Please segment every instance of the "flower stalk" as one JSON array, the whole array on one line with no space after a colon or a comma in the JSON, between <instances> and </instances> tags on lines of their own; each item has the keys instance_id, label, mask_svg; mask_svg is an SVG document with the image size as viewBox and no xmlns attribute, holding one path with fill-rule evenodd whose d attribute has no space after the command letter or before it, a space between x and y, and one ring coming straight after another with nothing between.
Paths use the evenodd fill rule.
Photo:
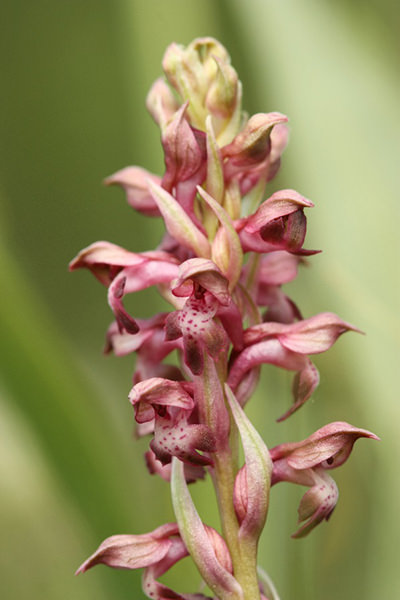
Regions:
<instances>
[{"instance_id":1,"label":"flower stalk","mask_svg":"<svg viewBox=\"0 0 400 600\"><path fill-rule=\"evenodd\" d=\"M261 113L248 117L241 107L242 87L225 48L213 38L198 38L186 47L172 43L163 58L164 77L154 83L147 97L148 110L160 128L166 168L162 175L153 174L140 167L127 167L107 178L105 183L122 186L130 206L150 218L162 218L167 231L156 250L133 253L107 241L97 242L81 251L70 264L70 269L87 268L105 287L114 319L106 335L106 351L120 356L134 352L137 357L130 397L138 435L151 437L145 460L149 471L170 483L176 522L162 525L150 533L110 536L78 570L78 574L101 562L113 568L143 569L143 592L152 600L208 598L203 594L186 594L169 589L158 579L188 554L216 600L271 600L279 598L275 586L259 565L258 543L266 521L271 487L283 481L309 487L299 506L299 527L293 537L302 538L321 522L330 518L338 498L337 486L327 471L344 463L358 438L379 439L373 433L342 422L329 423L301 442L285 442L269 450L244 410L257 385L261 366L266 363L294 372L292 404L277 421L289 418L306 403L319 383L319 374L309 356L328 350L344 332L359 330L332 313L321 313L305 320L297 306L281 287L296 277L300 265L317 251L304 248L307 224L305 212L314 204L293 189L284 189L267 196L268 184L278 171L287 140L287 117L277 112ZM203 523L187 487L207 475L211 477L220 514L221 532ZM154 286L172 309L146 320L130 314L124 306L124 296ZM170 354L177 354L178 361L169 362Z\"/></svg>"}]
</instances>

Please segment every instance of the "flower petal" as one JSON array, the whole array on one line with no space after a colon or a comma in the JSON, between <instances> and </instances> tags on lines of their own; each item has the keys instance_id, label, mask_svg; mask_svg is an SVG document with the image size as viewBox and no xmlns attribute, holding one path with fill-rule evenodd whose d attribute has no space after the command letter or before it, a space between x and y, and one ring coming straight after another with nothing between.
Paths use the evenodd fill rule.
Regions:
<instances>
[{"instance_id":1,"label":"flower petal","mask_svg":"<svg viewBox=\"0 0 400 600\"><path fill-rule=\"evenodd\" d=\"M291 189L285 189L276 192L263 202L254 214L248 217L245 228L248 233L257 233L270 222L280 217L287 216L304 208L314 207L314 205L311 201L304 197L296 191Z\"/></svg>"},{"instance_id":2,"label":"flower petal","mask_svg":"<svg viewBox=\"0 0 400 600\"><path fill-rule=\"evenodd\" d=\"M250 117L242 131L240 131L231 143L222 149L222 154L225 161L224 169L226 178L229 179L239 170L248 168L263 162L270 152L271 148L270 136L272 128L277 124L287 122L287 117L280 113L259 113Z\"/></svg>"},{"instance_id":3,"label":"flower petal","mask_svg":"<svg viewBox=\"0 0 400 600\"><path fill-rule=\"evenodd\" d=\"M135 266L140 264L146 260L145 254L141 254L130 252L121 247L106 241L98 241L80 251L76 257L69 263L69 270L72 271L81 268L88 268L99 281L105 285L108 286L120 270L127 266Z\"/></svg>"},{"instance_id":4,"label":"flower petal","mask_svg":"<svg viewBox=\"0 0 400 600\"><path fill-rule=\"evenodd\" d=\"M283 347L277 339L268 339L266 340L249 346L242 351L233 363L228 376L228 384L234 390L239 384L246 373L255 367L262 364L272 364L289 370L300 371L306 366L306 358Z\"/></svg>"},{"instance_id":5,"label":"flower petal","mask_svg":"<svg viewBox=\"0 0 400 600\"><path fill-rule=\"evenodd\" d=\"M139 212L147 216L160 216L160 212L155 202L148 189L147 181L151 180L157 184L161 184L161 178L140 167L132 166L128 166L105 179L104 183L107 185L120 185L126 193L126 198L129 205Z\"/></svg>"},{"instance_id":6,"label":"flower petal","mask_svg":"<svg viewBox=\"0 0 400 600\"><path fill-rule=\"evenodd\" d=\"M279 250L285 250L297 254L313 254L318 251L301 249L306 232L306 218L303 213L304 208L314 206L311 202L294 190L287 189L276 192L271 197L264 201L253 215L237 221L235 225L238 232L244 251L267 252Z\"/></svg>"},{"instance_id":7,"label":"flower petal","mask_svg":"<svg viewBox=\"0 0 400 600\"><path fill-rule=\"evenodd\" d=\"M345 422L335 422L327 425L317 431L302 442L299 442L297 448L293 449L288 457L288 462L294 469L305 469L316 466L321 464L324 469L333 469L343 464L349 456L355 442L362 437L378 440L380 439L370 431L355 427Z\"/></svg>"},{"instance_id":8,"label":"flower petal","mask_svg":"<svg viewBox=\"0 0 400 600\"><path fill-rule=\"evenodd\" d=\"M336 505L339 494L336 484L333 479L321 470L318 470L318 473L315 473L315 484L304 495L298 508L299 522L307 521L290 537L298 539L304 537L321 522L329 519Z\"/></svg>"},{"instance_id":9,"label":"flower petal","mask_svg":"<svg viewBox=\"0 0 400 600\"><path fill-rule=\"evenodd\" d=\"M184 389L180 382L156 377L152 377L133 386L129 394L129 399L132 405L135 406L140 403L162 406L172 406L190 411L194 408L194 403L193 399Z\"/></svg>"},{"instance_id":10,"label":"flower petal","mask_svg":"<svg viewBox=\"0 0 400 600\"><path fill-rule=\"evenodd\" d=\"M336 314L326 312L314 316L287 327L278 337L283 346L292 351L304 354L312 354L324 352L332 346L339 336L348 331L353 331L361 333L359 329L350 324L343 321Z\"/></svg>"},{"instance_id":11,"label":"flower petal","mask_svg":"<svg viewBox=\"0 0 400 600\"><path fill-rule=\"evenodd\" d=\"M284 443L271 449L271 455L274 462L284 459L291 468L299 471L321 466L325 469L330 469L338 467L346 461L356 440L362 437L379 440L377 436L368 430L357 428L345 422L333 422L321 428L305 439L299 442Z\"/></svg>"},{"instance_id":12,"label":"flower petal","mask_svg":"<svg viewBox=\"0 0 400 600\"><path fill-rule=\"evenodd\" d=\"M178 278L173 283L172 291L175 296L190 296L193 292L193 281L197 283L203 288L208 291L224 306L228 306L230 301L230 295L228 289L228 280L221 272L215 263L210 260L202 258L193 258L187 260L180 265Z\"/></svg>"},{"instance_id":13,"label":"flower petal","mask_svg":"<svg viewBox=\"0 0 400 600\"><path fill-rule=\"evenodd\" d=\"M95 553L88 558L77 570L76 574L83 573L97 564L102 563L114 568L131 569L146 567L162 560L167 554L171 544L169 536L178 534L178 526L174 523L170 523L162 526L150 533L139 535L118 535L112 536L103 541Z\"/></svg>"},{"instance_id":14,"label":"flower petal","mask_svg":"<svg viewBox=\"0 0 400 600\"><path fill-rule=\"evenodd\" d=\"M145 258L136 265L123 269L114 279L110 285L108 291L108 302L115 315L121 334L124 329L129 333L137 333L138 327L134 319L128 314L123 305L122 300L125 294L139 291L157 284L168 283L175 278L178 272L178 266L174 261L154 260Z\"/></svg>"},{"instance_id":15,"label":"flower petal","mask_svg":"<svg viewBox=\"0 0 400 600\"><path fill-rule=\"evenodd\" d=\"M286 251L276 251L262 257L260 263L258 271L258 285L281 285L290 282L297 276L298 266L303 260L301 258Z\"/></svg>"},{"instance_id":16,"label":"flower petal","mask_svg":"<svg viewBox=\"0 0 400 600\"><path fill-rule=\"evenodd\" d=\"M146 465L150 474L156 474L166 481L170 483L171 475L171 464L167 464L163 465L157 458L154 452L151 449L145 453L145 457ZM184 468L185 478L188 483L192 483L200 479L204 479L205 475L205 470L203 466L185 463Z\"/></svg>"},{"instance_id":17,"label":"flower petal","mask_svg":"<svg viewBox=\"0 0 400 600\"><path fill-rule=\"evenodd\" d=\"M311 361L307 361L305 367L296 374L293 381L292 389L295 402L286 413L276 420L280 422L291 416L295 412L309 399L319 383L319 373L316 367Z\"/></svg>"},{"instance_id":18,"label":"flower petal","mask_svg":"<svg viewBox=\"0 0 400 600\"><path fill-rule=\"evenodd\" d=\"M177 414L169 414L177 411L166 411L165 415L156 414L155 423L154 439L150 442L150 448L163 465L169 464L174 456L189 465L201 466L212 465L213 461L208 454L201 454L201 452L208 453L215 451L215 438L208 426L203 424L189 424L186 411L181 411Z\"/></svg>"}]
</instances>

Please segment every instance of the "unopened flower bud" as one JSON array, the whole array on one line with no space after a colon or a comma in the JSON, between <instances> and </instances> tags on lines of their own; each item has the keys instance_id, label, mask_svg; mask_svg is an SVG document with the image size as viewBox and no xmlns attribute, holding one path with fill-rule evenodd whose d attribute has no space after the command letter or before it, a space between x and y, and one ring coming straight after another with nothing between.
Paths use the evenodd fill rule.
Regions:
<instances>
[{"instance_id":1,"label":"unopened flower bud","mask_svg":"<svg viewBox=\"0 0 400 600\"><path fill-rule=\"evenodd\" d=\"M169 82L174 88L179 93L179 87L177 73L179 67L182 63L184 58L184 48L181 44L172 43L168 47L164 54L162 62L162 66L167 78Z\"/></svg>"},{"instance_id":2,"label":"unopened flower bud","mask_svg":"<svg viewBox=\"0 0 400 600\"><path fill-rule=\"evenodd\" d=\"M188 112L192 125L204 130L205 119L207 115L206 97L215 80L219 77L217 72L221 71L221 67L217 67L217 61L222 65L229 65L230 59L228 53L222 45L211 37L197 38L186 47L174 43L169 46L163 58L163 68L169 82L178 93L183 102L190 101ZM225 101L229 106L232 100L231 82L228 86L219 82L219 88L224 89ZM221 78L232 82L232 74L226 74ZM220 101L214 98L214 104Z\"/></svg>"},{"instance_id":3,"label":"unopened flower bud","mask_svg":"<svg viewBox=\"0 0 400 600\"><path fill-rule=\"evenodd\" d=\"M248 497L246 470L245 464L238 472L235 480L233 501L235 512L240 525L243 521L247 513Z\"/></svg>"},{"instance_id":4,"label":"unopened flower bud","mask_svg":"<svg viewBox=\"0 0 400 600\"><path fill-rule=\"evenodd\" d=\"M205 103L209 112L216 116L227 119L231 116L236 106L238 95L238 77L234 68L229 64L218 59L215 59L217 68L216 76L213 80L207 93Z\"/></svg>"},{"instance_id":5,"label":"unopened flower bud","mask_svg":"<svg viewBox=\"0 0 400 600\"><path fill-rule=\"evenodd\" d=\"M179 108L179 104L173 92L164 79L160 77L152 85L146 99L146 107L156 123L160 126L161 130L163 131L168 122Z\"/></svg>"},{"instance_id":6,"label":"unopened flower bud","mask_svg":"<svg viewBox=\"0 0 400 600\"><path fill-rule=\"evenodd\" d=\"M166 170L162 183L164 188L170 191L180 182L188 180L201 166L204 161L203 153L190 126L186 120L185 115L187 108L187 103L178 110L165 128L162 135L162 143L164 151Z\"/></svg>"},{"instance_id":7,"label":"unopened flower bud","mask_svg":"<svg viewBox=\"0 0 400 600\"><path fill-rule=\"evenodd\" d=\"M224 569L230 573L232 573L233 569L231 557L227 546L225 541L222 537L214 528L204 525L205 530L213 548L215 555L218 561Z\"/></svg>"}]
</instances>

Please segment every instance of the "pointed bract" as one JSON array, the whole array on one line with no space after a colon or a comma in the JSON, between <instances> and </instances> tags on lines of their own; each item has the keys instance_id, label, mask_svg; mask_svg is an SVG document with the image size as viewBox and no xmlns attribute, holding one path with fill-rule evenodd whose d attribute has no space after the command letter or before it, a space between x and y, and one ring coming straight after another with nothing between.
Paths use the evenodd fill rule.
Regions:
<instances>
[{"instance_id":1,"label":"pointed bract","mask_svg":"<svg viewBox=\"0 0 400 600\"><path fill-rule=\"evenodd\" d=\"M238 599L242 598L242 589L234 577L226 567L229 567L230 559L225 558L225 554L230 552L225 548L223 538L218 538L218 547L216 548L214 536L209 536L196 510L185 481L182 462L174 458L172 468L171 489L173 505L181 536L203 578L212 591L219 597L226 597L230 594ZM219 557L224 556L221 564Z\"/></svg>"},{"instance_id":2,"label":"pointed bract","mask_svg":"<svg viewBox=\"0 0 400 600\"><path fill-rule=\"evenodd\" d=\"M199 257L209 258L211 253L210 245L207 239L201 231L195 225L188 215L178 203L172 195L162 188L149 180L149 189L163 216L168 231L179 243L193 251Z\"/></svg>"},{"instance_id":3,"label":"pointed bract","mask_svg":"<svg viewBox=\"0 0 400 600\"><path fill-rule=\"evenodd\" d=\"M240 521L239 537L248 539L257 540L264 526L268 510L269 496L272 468L272 462L267 448L260 436L245 414L228 385L225 385L225 391L232 414L238 428L245 458L245 469L241 473L242 489L240 493L240 502L241 508L245 508L245 515ZM242 479L245 476L245 484ZM243 483L246 488L243 490ZM234 501L236 507L235 496Z\"/></svg>"},{"instance_id":4,"label":"pointed bract","mask_svg":"<svg viewBox=\"0 0 400 600\"><path fill-rule=\"evenodd\" d=\"M223 208L207 192L198 186L198 191L201 196L214 212L221 224L224 232L223 247L225 252L219 247L215 249L215 241L212 249L213 255L218 261L218 265L222 270L228 279L231 291L234 287L239 279L243 261L243 254L239 238L235 230L232 222L229 216Z\"/></svg>"}]
</instances>

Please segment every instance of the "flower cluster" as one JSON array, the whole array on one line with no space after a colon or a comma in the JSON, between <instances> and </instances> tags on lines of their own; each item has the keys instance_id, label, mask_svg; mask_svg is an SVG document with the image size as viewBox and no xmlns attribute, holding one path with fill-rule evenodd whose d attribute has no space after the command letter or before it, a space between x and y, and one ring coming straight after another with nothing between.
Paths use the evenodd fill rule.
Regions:
<instances>
[{"instance_id":1,"label":"flower cluster","mask_svg":"<svg viewBox=\"0 0 400 600\"><path fill-rule=\"evenodd\" d=\"M176 521L142 535L119 535L108 538L80 568L79 573L99 563L126 569L144 568L143 589L148 598L206 598L201 594L190 595L174 592L156 580L189 553L214 597L221 600L271 598L274 594L257 580L257 543L267 517L270 486L285 481L309 487L299 506L300 527L293 537L302 537L333 512L338 496L336 485L326 471L344 463L358 437L377 439L374 434L342 422L328 424L300 443L284 443L269 451L243 409L255 389L262 364L272 364L294 373L293 403L278 420L287 419L309 399L319 382L318 371L309 356L329 349L343 332L358 330L334 314L325 312L304 320L297 305L283 292L282 286L296 277L299 265L316 251L303 248L306 232L306 210L314 204L291 188L279 191L264 199L266 184L276 175L287 140L287 117L277 112L247 116L241 109L241 84L224 47L212 38L201 38L184 47L172 43L162 60L165 76L154 83L147 98L147 107L160 129L166 169L161 178L138 167L127 167L108 178L105 183L123 186L130 206L147 216L163 218L167 230L157 250L135 253L108 242L96 242L79 253L70 265L71 270L87 267L108 290L108 301L116 319L108 329L106 349L120 355L136 352L136 367L129 399L133 407L138 434L151 437L145 461L150 471L170 482ZM202 523L186 486L208 473L213 479L221 515L222 534ZM154 286L171 305L171 311L145 320L132 316L123 305L125 295ZM237 438L242 442L244 465L238 465ZM172 352L178 355L178 361L167 362Z\"/></svg>"}]
</instances>

